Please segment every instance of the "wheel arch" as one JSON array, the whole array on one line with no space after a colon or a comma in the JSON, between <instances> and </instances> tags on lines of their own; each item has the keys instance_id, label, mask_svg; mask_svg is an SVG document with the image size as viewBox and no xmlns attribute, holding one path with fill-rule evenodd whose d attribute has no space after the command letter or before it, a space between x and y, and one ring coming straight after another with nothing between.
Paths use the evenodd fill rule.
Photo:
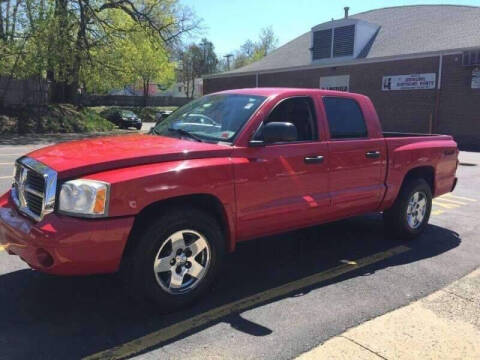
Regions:
<instances>
[{"instance_id":1,"label":"wheel arch","mask_svg":"<svg viewBox=\"0 0 480 360\"><path fill-rule=\"evenodd\" d=\"M435 170L433 166L421 166L415 167L409 170L405 175L402 182L400 189L402 188L407 181L414 179L424 179L429 185L431 189L432 194L436 193L435 192Z\"/></svg>"},{"instance_id":2,"label":"wheel arch","mask_svg":"<svg viewBox=\"0 0 480 360\"><path fill-rule=\"evenodd\" d=\"M137 243L140 235L148 224L159 216L163 211L169 211L173 208L187 207L194 207L213 215L218 221L225 240L225 247L228 252L233 251L235 246L233 235L233 230L230 224L229 217L225 208L221 201L215 195L199 193L201 194L193 194L185 195L164 199L150 204L141 210L135 217L134 223L130 232L123 254L124 258L131 254Z\"/></svg>"}]
</instances>

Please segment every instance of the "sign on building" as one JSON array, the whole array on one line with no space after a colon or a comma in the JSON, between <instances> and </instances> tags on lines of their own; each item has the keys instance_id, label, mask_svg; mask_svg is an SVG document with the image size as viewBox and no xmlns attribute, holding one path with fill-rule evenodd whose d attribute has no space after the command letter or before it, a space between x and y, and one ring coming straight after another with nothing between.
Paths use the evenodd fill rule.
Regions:
<instances>
[{"instance_id":1,"label":"sign on building","mask_svg":"<svg viewBox=\"0 0 480 360\"><path fill-rule=\"evenodd\" d=\"M434 89L436 85L436 73L426 73L424 74L396 75L390 76L384 76L382 80L382 91L401 90L407 90L430 89Z\"/></svg>"},{"instance_id":2,"label":"sign on building","mask_svg":"<svg viewBox=\"0 0 480 360\"><path fill-rule=\"evenodd\" d=\"M337 76L332 76L320 77L320 89L328 90L345 91L349 91L349 83L350 75L339 75Z\"/></svg>"},{"instance_id":3,"label":"sign on building","mask_svg":"<svg viewBox=\"0 0 480 360\"><path fill-rule=\"evenodd\" d=\"M475 68L472 72L472 77L471 88L474 89L480 89L480 68Z\"/></svg>"}]
</instances>

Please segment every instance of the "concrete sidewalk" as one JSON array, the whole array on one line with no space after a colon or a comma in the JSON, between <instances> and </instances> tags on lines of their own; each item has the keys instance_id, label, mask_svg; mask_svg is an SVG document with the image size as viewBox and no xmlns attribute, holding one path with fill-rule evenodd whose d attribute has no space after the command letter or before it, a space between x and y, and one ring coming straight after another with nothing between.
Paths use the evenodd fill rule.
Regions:
<instances>
[{"instance_id":1,"label":"concrete sidewalk","mask_svg":"<svg viewBox=\"0 0 480 360\"><path fill-rule=\"evenodd\" d=\"M447 287L411 304L366 322L339 335L297 358L301 360L320 359L420 359L480 359L480 268Z\"/></svg>"}]
</instances>

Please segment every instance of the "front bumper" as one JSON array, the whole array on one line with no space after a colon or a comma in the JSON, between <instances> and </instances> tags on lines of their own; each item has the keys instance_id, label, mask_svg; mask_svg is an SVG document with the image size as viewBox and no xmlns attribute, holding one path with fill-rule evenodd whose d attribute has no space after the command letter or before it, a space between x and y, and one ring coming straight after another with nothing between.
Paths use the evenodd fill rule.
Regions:
<instances>
[{"instance_id":1,"label":"front bumper","mask_svg":"<svg viewBox=\"0 0 480 360\"><path fill-rule=\"evenodd\" d=\"M134 218L130 217L107 219L83 219L60 215L53 213L48 215L41 221L36 223L18 212L10 196L9 191L0 198L0 243L9 254L17 255L31 267L46 273L61 275L82 275L114 272L118 270L121 259Z\"/></svg>"}]
</instances>

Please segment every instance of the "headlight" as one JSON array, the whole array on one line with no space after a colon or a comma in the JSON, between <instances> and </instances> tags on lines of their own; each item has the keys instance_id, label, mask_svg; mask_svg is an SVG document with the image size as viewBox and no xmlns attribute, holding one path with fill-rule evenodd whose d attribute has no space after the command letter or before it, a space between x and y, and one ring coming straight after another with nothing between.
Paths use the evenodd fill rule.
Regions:
<instances>
[{"instance_id":1,"label":"headlight","mask_svg":"<svg viewBox=\"0 0 480 360\"><path fill-rule=\"evenodd\" d=\"M88 217L102 217L108 215L108 208L110 184L94 180L82 179L79 179L66 182L62 185L59 198L59 211L67 214Z\"/></svg>"}]
</instances>

